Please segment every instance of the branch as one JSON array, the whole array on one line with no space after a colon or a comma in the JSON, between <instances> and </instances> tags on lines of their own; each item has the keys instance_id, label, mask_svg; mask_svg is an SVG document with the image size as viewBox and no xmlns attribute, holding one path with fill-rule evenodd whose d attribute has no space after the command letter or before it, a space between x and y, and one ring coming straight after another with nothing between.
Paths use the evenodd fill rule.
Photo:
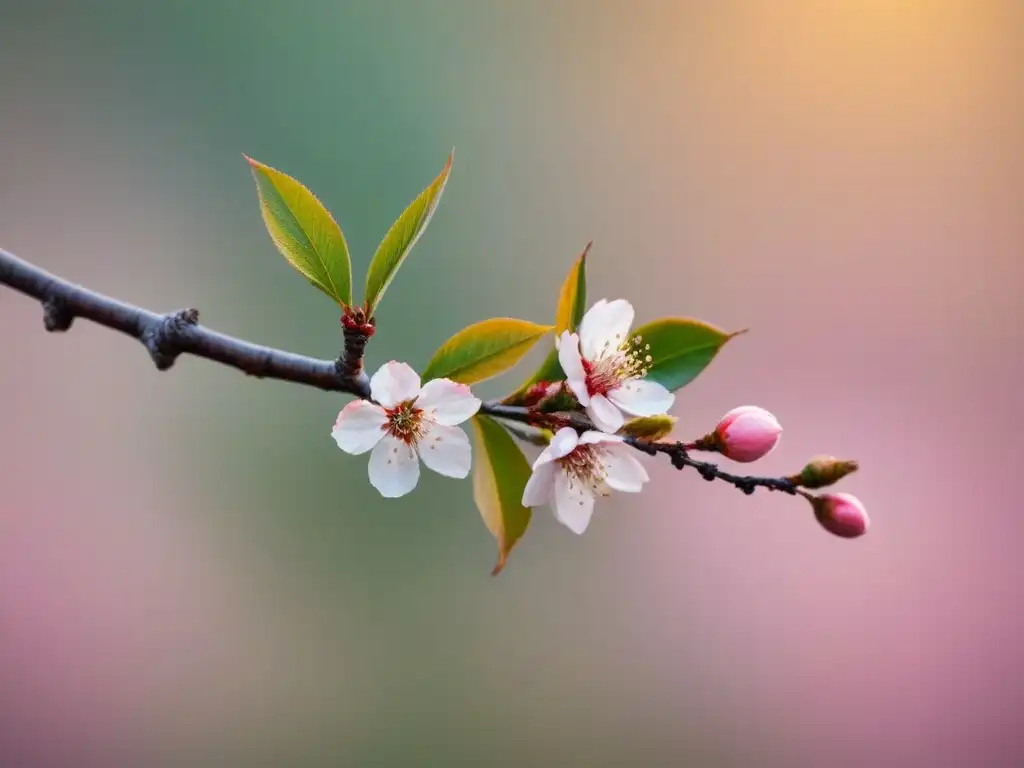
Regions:
<instances>
[{"instance_id":1,"label":"branch","mask_svg":"<svg viewBox=\"0 0 1024 768\"><path fill-rule=\"evenodd\" d=\"M41 301L44 309L44 326L49 331L67 331L78 316L142 341L159 371L169 369L180 354L191 354L238 369L251 376L292 382L316 387L323 390L344 392L365 398L369 397L369 383L359 364L351 375L344 373L345 367L334 360L320 360L250 343L206 328L198 323L198 310L190 309L164 314L155 313L89 290L51 274L0 248L0 283Z\"/></svg>"},{"instance_id":2,"label":"branch","mask_svg":"<svg viewBox=\"0 0 1024 768\"><path fill-rule=\"evenodd\" d=\"M721 480L727 482L748 495L753 494L756 488L762 487L772 491L778 491L792 495L806 495L791 479L754 476L741 476L732 474L722 470L714 463L696 460L690 457L683 443L652 442L629 437L625 440L636 449L653 456L663 453L669 456L674 467L681 470L688 466L695 469L707 481Z\"/></svg>"},{"instance_id":3,"label":"branch","mask_svg":"<svg viewBox=\"0 0 1024 768\"><path fill-rule=\"evenodd\" d=\"M674 467L681 470L688 467L695 469L707 481L721 480L750 495L759 487L794 495L804 494L792 479L781 477L739 476L722 470L716 464L691 458L685 445L679 442L652 441L626 435L623 440L635 449L652 456L660 454L668 455ZM546 414L532 408L506 405L492 402L483 404L482 411L498 418L556 429L560 427L569 426L580 432L596 429L584 415L577 413Z\"/></svg>"},{"instance_id":4,"label":"branch","mask_svg":"<svg viewBox=\"0 0 1024 768\"><path fill-rule=\"evenodd\" d=\"M251 376L279 380L316 387L322 390L344 392L365 399L370 399L369 381L362 369L362 357L366 342L374 332L373 320L358 314L346 314L342 319L346 351L336 360L321 360L255 344L208 329L198 323L199 310L189 309L160 314L114 299L69 282L0 249L0 283L41 301L44 311L44 326L49 332L67 331L78 316L137 339L145 346L158 369L168 370L180 354L190 354L235 368ZM758 486L794 495L801 492L791 479L732 475L714 464L692 459L682 443L653 442L626 436L627 444L649 455L667 454L676 468L692 467L707 480L722 480L751 495ZM480 412L509 421L534 426L571 427L581 432L595 428L581 413L544 413L536 408L506 405L495 400L481 405Z\"/></svg>"}]
</instances>

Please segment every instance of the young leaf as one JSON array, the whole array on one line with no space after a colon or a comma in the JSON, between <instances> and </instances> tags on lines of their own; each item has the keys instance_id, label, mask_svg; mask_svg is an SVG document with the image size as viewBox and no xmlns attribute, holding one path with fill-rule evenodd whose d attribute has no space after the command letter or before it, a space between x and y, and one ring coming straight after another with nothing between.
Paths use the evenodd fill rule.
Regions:
<instances>
[{"instance_id":1,"label":"young leaf","mask_svg":"<svg viewBox=\"0 0 1024 768\"><path fill-rule=\"evenodd\" d=\"M646 378L660 383L671 391L676 391L689 383L701 373L713 359L726 342L745 331L727 333L711 325L693 319L683 318L666 318L648 324L636 329L633 333L642 337L644 344L650 344L649 354L654 358Z\"/></svg>"},{"instance_id":2,"label":"young leaf","mask_svg":"<svg viewBox=\"0 0 1024 768\"><path fill-rule=\"evenodd\" d=\"M586 257L592 245L592 241L587 243L583 251L574 264L561 288L557 307L555 329L556 335L560 335L565 330L575 332L584 314L586 299Z\"/></svg>"},{"instance_id":3,"label":"young leaf","mask_svg":"<svg viewBox=\"0 0 1024 768\"><path fill-rule=\"evenodd\" d=\"M677 420L674 416L663 414L646 417L636 417L627 421L619 431L623 434L642 439L654 441L663 439L670 434Z\"/></svg>"},{"instance_id":4,"label":"young leaf","mask_svg":"<svg viewBox=\"0 0 1024 768\"><path fill-rule=\"evenodd\" d=\"M370 264L366 280L365 303L368 317L372 317L376 307L400 266L427 226L439 203L451 170L454 153L453 149L442 172L406 209L392 226L380 244Z\"/></svg>"},{"instance_id":5,"label":"young leaf","mask_svg":"<svg viewBox=\"0 0 1024 768\"><path fill-rule=\"evenodd\" d=\"M552 326L544 326L522 320L507 318L496 318L477 323L458 332L437 350L423 372L423 379L448 378L461 383L472 384L488 379L502 373L516 364L542 336L552 330Z\"/></svg>"},{"instance_id":6,"label":"young leaf","mask_svg":"<svg viewBox=\"0 0 1024 768\"><path fill-rule=\"evenodd\" d=\"M256 182L263 219L273 242L289 263L312 283L343 307L351 305L351 265L347 244L338 225L327 210L311 192L294 178L246 156Z\"/></svg>"},{"instance_id":7,"label":"young leaf","mask_svg":"<svg viewBox=\"0 0 1024 768\"><path fill-rule=\"evenodd\" d=\"M497 540L498 561L491 575L497 575L505 565L510 551L525 532L531 517L531 509L522 506L522 495L531 473L530 465L511 437L499 423L483 414L472 418L476 440L476 453L473 471L473 488L474 498L485 524Z\"/></svg>"},{"instance_id":8,"label":"young leaf","mask_svg":"<svg viewBox=\"0 0 1024 768\"><path fill-rule=\"evenodd\" d=\"M565 330L575 332L585 312L586 304L586 257L592 245L592 241L586 245L561 286L556 313L555 334L557 338ZM558 360L557 349L552 349L534 374L512 395L507 398L506 402L514 402L524 394L530 387L540 381L560 381L566 379Z\"/></svg>"}]
</instances>

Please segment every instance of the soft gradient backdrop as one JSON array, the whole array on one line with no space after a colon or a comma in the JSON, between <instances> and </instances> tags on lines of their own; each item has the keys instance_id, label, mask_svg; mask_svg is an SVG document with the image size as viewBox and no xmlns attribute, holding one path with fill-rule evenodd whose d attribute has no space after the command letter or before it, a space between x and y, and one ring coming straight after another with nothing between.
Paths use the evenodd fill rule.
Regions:
<instances>
[{"instance_id":1,"label":"soft gradient backdrop","mask_svg":"<svg viewBox=\"0 0 1024 768\"><path fill-rule=\"evenodd\" d=\"M1014 0L459 1L0 0L0 244L19 255L91 287L158 310L197 306L212 328L307 354L333 356L341 343L336 309L285 265L264 231L243 152L301 178L336 214L353 252L358 282L387 225L458 149L442 207L382 304L368 366L403 358L419 368L451 332L490 315L551 319L559 281L591 237L590 297L630 297L641 320L689 314L728 328L751 327L676 401L682 437L696 437L732 406L755 402L776 412L787 432L760 471L784 474L821 451L859 458L864 469L841 486L863 498L874 520L869 536L851 543L825 535L799 500L742 493L652 461L650 492L603 506L580 539L540 512L500 578L488 577L495 551L465 484L426 474L414 495L383 502L365 481L365 459L343 456L328 435L345 397L259 380L190 357L159 375L140 345L81 321L66 335L45 335L38 304L0 288L0 765L16 768L300 766L1012 766L1024 763L1024 620L1019 615L1024 511L1017 482L1024 404L1021 389L1023 6ZM481 388L494 396L528 370Z\"/></svg>"}]
</instances>

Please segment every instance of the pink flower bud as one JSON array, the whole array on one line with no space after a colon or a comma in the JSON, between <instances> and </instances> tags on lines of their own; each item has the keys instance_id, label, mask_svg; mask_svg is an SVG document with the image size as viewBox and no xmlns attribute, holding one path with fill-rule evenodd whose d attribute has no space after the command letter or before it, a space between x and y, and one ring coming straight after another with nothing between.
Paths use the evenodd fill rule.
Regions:
<instances>
[{"instance_id":1,"label":"pink flower bud","mask_svg":"<svg viewBox=\"0 0 1024 768\"><path fill-rule=\"evenodd\" d=\"M771 452L778 442L782 428L774 416L764 409L754 406L743 406L732 410L721 419L714 432L715 446L720 453L735 461L745 463L756 461Z\"/></svg>"},{"instance_id":2,"label":"pink flower bud","mask_svg":"<svg viewBox=\"0 0 1024 768\"><path fill-rule=\"evenodd\" d=\"M862 503L853 495L846 493L834 493L809 498L817 520L826 530L835 535L846 538L856 538L866 533L870 524L868 515Z\"/></svg>"}]
</instances>

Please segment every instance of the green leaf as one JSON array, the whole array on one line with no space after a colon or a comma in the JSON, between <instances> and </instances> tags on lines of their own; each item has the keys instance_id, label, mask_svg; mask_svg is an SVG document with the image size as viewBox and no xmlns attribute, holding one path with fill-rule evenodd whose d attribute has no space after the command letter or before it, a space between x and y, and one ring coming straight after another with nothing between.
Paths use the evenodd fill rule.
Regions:
<instances>
[{"instance_id":1,"label":"green leaf","mask_svg":"<svg viewBox=\"0 0 1024 768\"><path fill-rule=\"evenodd\" d=\"M584 314L586 298L586 257L592 245L592 241L587 243L582 253L577 259L565 280L560 291L556 314L555 333L560 336L563 331L575 332Z\"/></svg>"},{"instance_id":2,"label":"green leaf","mask_svg":"<svg viewBox=\"0 0 1024 768\"><path fill-rule=\"evenodd\" d=\"M621 434L652 441L661 440L670 434L677 420L674 416L664 414L646 417L637 417L626 421L620 430Z\"/></svg>"},{"instance_id":3,"label":"green leaf","mask_svg":"<svg viewBox=\"0 0 1024 768\"><path fill-rule=\"evenodd\" d=\"M347 245L340 228L327 210L310 191L295 179L266 165L245 156L251 168L257 187L263 219L273 242L290 264L313 284L343 307L351 305L351 265Z\"/></svg>"},{"instance_id":4,"label":"green leaf","mask_svg":"<svg viewBox=\"0 0 1024 768\"><path fill-rule=\"evenodd\" d=\"M586 257L592 245L592 241L586 245L561 286L556 313L555 333L556 337L566 330L575 333L585 312L586 302ZM565 375L558 360L557 349L552 349L534 374L519 387L513 394L506 398L506 402L512 403L522 398L529 388L540 381L555 382L565 380Z\"/></svg>"},{"instance_id":5,"label":"green leaf","mask_svg":"<svg viewBox=\"0 0 1024 768\"><path fill-rule=\"evenodd\" d=\"M369 266L366 283L365 301L367 316L372 317L376 307L406 257L426 228L439 203L451 170L454 153L453 149L442 172L406 209L392 226L380 244Z\"/></svg>"},{"instance_id":6,"label":"green leaf","mask_svg":"<svg viewBox=\"0 0 1024 768\"><path fill-rule=\"evenodd\" d=\"M450 338L434 355L423 372L423 379L448 378L461 383L472 384L494 377L515 365L541 337L552 330L552 326L545 326L522 320L507 318L497 318L483 321L467 327Z\"/></svg>"},{"instance_id":7,"label":"green leaf","mask_svg":"<svg viewBox=\"0 0 1024 768\"><path fill-rule=\"evenodd\" d=\"M675 391L690 383L708 366L726 342L745 331L727 333L709 324L689 318L665 318L645 325L635 330L632 334L641 336L644 344L650 345L649 353L653 359L647 378L660 383L671 391Z\"/></svg>"},{"instance_id":8,"label":"green leaf","mask_svg":"<svg viewBox=\"0 0 1024 768\"><path fill-rule=\"evenodd\" d=\"M473 489L474 499L486 526L498 542L498 561L491 575L497 575L504 567L511 550L525 532L531 519L531 509L522 506L522 496L532 468L512 438L498 422L484 415L477 415L472 420L476 441L476 453L473 471Z\"/></svg>"}]
</instances>

